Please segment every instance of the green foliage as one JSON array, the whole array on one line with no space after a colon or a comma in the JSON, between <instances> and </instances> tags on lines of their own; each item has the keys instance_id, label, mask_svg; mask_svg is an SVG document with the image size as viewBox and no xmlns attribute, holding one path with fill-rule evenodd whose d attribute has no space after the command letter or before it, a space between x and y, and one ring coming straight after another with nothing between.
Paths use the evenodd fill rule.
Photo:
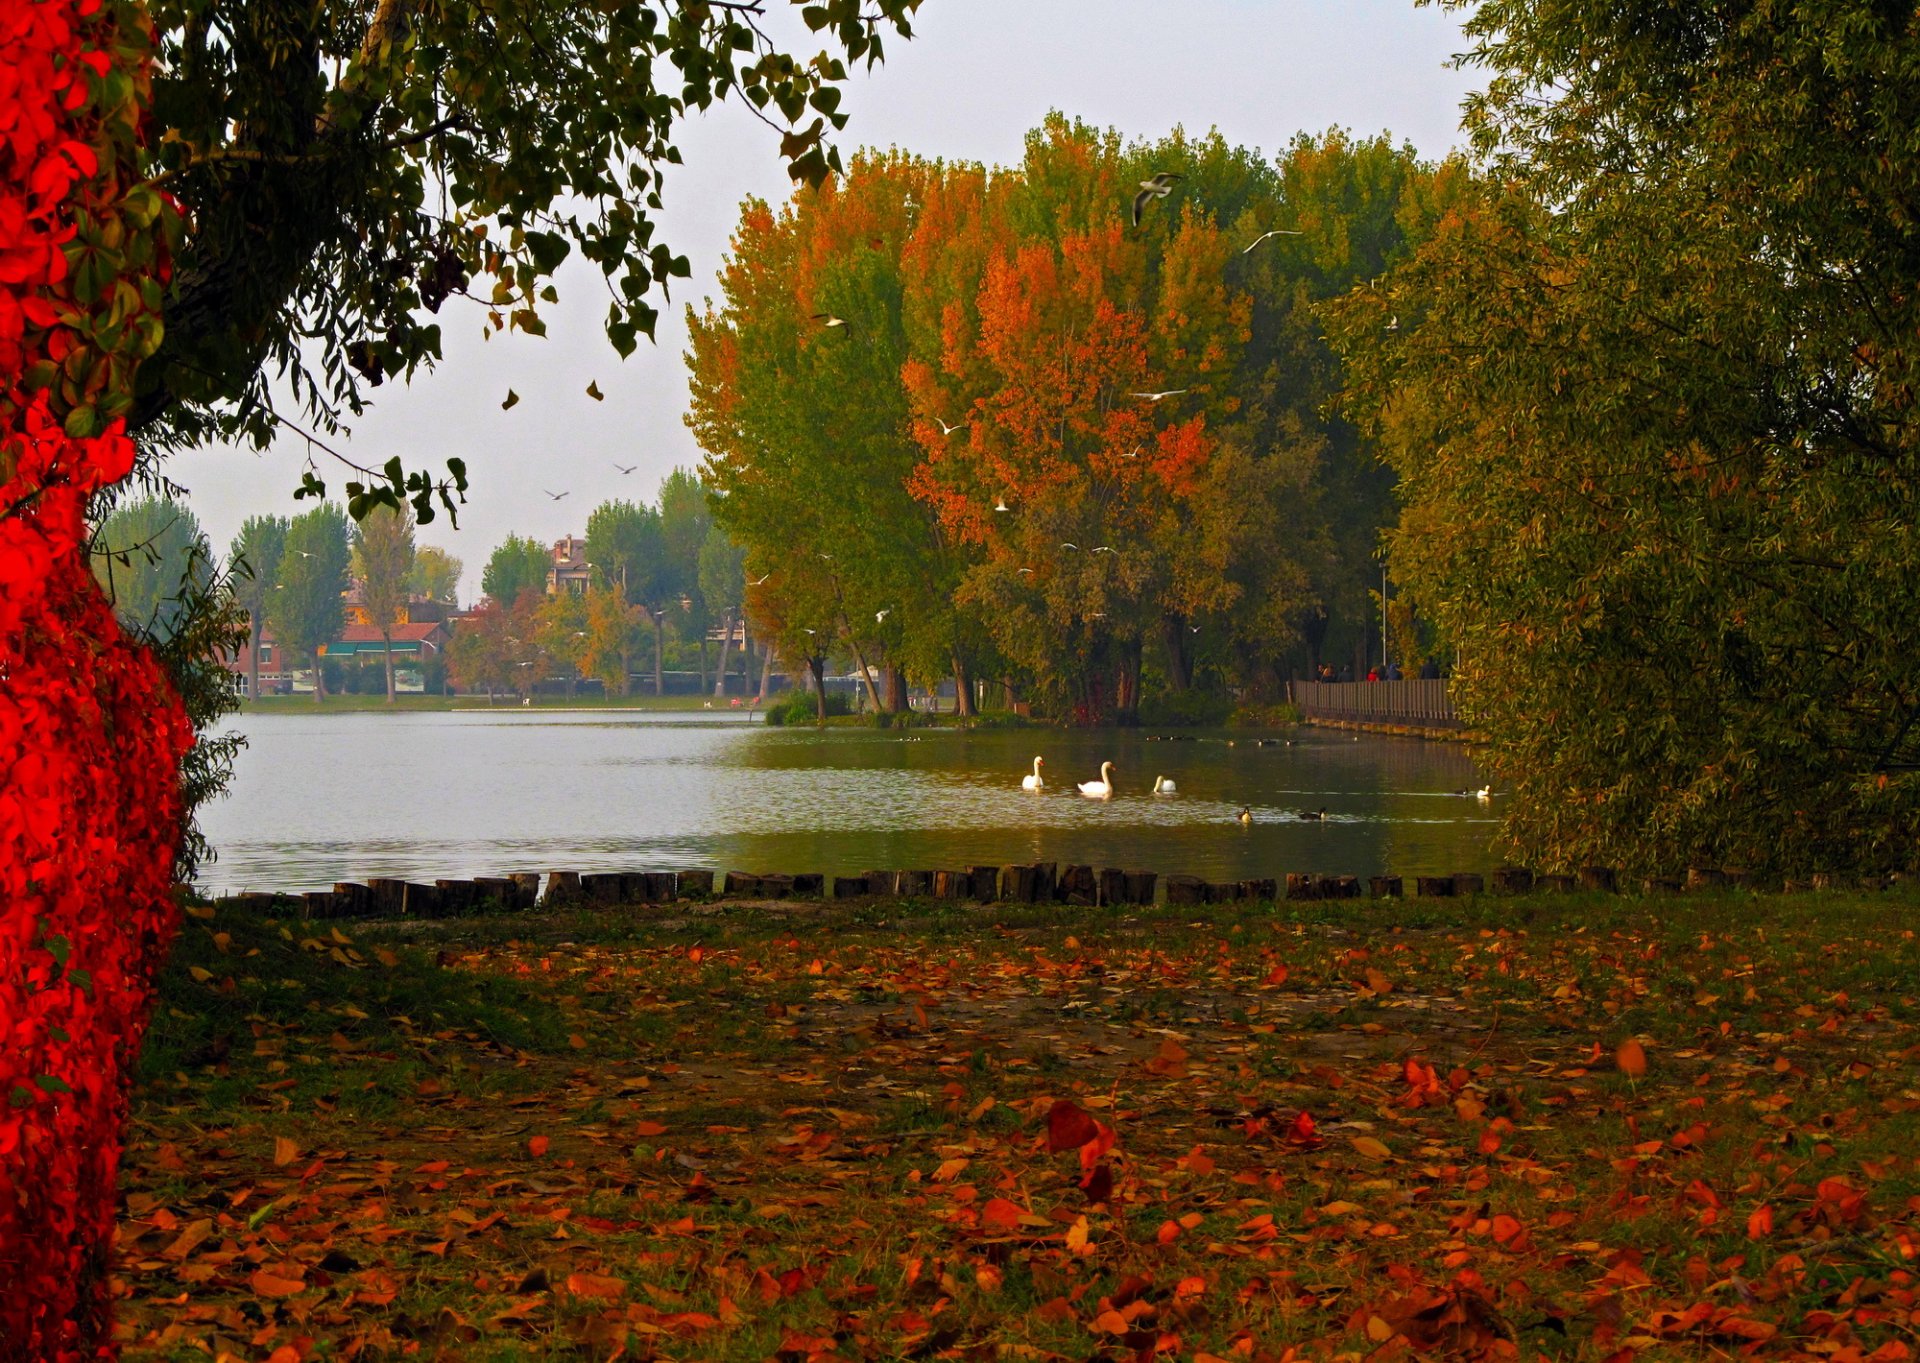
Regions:
<instances>
[{"instance_id":1,"label":"green foliage","mask_svg":"<svg viewBox=\"0 0 1920 1363\"><path fill-rule=\"evenodd\" d=\"M277 582L268 609L268 617L279 643L293 656L317 659L317 651L337 637L345 620L341 595L347 589L350 557L350 524L344 512L332 504L321 504L289 523ZM321 694L323 679L316 665L316 698Z\"/></svg>"},{"instance_id":2,"label":"green foliage","mask_svg":"<svg viewBox=\"0 0 1920 1363\"><path fill-rule=\"evenodd\" d=\"M491 555L482 575L481 584L485 595L504 606L512 607L524 591L544 592L552 561L551 550L534 539L510 535Z\"/></svg>"},{"instance_id":3,"label":"green foliage","mask_svg":"<svg viewBox=\"0 0 1920 1363\"><path fill-rule=\"evenodd\" d=\"M811 690L794 689L768 706L765 712L766 724L773 726L798 726L815 724L821 716L820 698ZM825 717L847 716L852 712L851 703L845 693L836 691L825 694Z\"/></svg>"},{"instance_id":4,"label":"green foliage","mask_svg":"<svg viewBox=\"0 0 1920 1363\"><path fill-rule=\"evenodd\" d=\"M362 603L388 646L383 660L388 700L394 696L391 632L397 617L403 617L408 597L408 585L415 553L412 509L403 503L400 508L376 507L361 517L353 532L351 570L361 587Z\"/></svg>"},{"instance_id":5,"label":"green foliage","mask_svg":"<svg viewBox=\"0 0 1920 1363\"><path fill-rule=\"evenodd\" d=\"M407 577L407 588L431 601L447 605L456 605L459 584L463 569L462 560L435 546L419 546L416 551Z\"/></svg>"},{"instance_id":6,"label":"green foliage","mask_svg":"<svg viewBox=\"0 0 1920 1363\"><path fill-rule=\"evenodd\" d=\"M1912 512L1920 462L1912 411L1920 290L1913 250L1913 151L1920 129L1910 13L1854 0L1799 6L1790 17L1733 6L1494 0L1471 7L1472 58L1493 75L1468 117L1488 175L1403 271L1331 311L1354 374L1353 403L1385 441L1407 503L1393 546L1395 576L1461 658L1455 690L1513 798L1505 832L1515 854L1552 869L1593 861L1664 873L1697 863L1783 871L1881 869L1913 861L1920 818L1920 694L1910 648L1920 633L1920 532Z\"/></svg>"},{"instance_id":7,"label":"green foliage","mask_svg":"<svg viewBox=\"0 0 1920 1363\"><path fill-rule=\"evenodd\" d=\"M282 374L299 404L325 428L361 408L367 390L438 359L443 341L434 313L454 293L480 301L490 328L542 334L556 271L576 251L600 270L613 297L605 331L623 356L655 328L654 297L689 267L656 233L667 169L681 160L675 138L680 120L731 96L745 99L781 132L780 149L794 178L816 183L840 163L827 138L846 122L837 105L850 63L879 61L887 35L908 36L916 0L829 0L795 7L826 43L815 57L794 57L764 35L759 6L516 0L482 7L256 1L232 16L211 0L158 0L150 9L159 54L153 84L152 179L183 207L161 347L141 368L134 422L145 455L218 435L269 440L277 423L268 374ZM348 490L353 516L408 500L423 525L465 490L465 468L451 459L444 477L398 467L361 470ZM301 493L325 493L310 469Z\"/></svg>"},{"instance_id":8,"label":"green foliage","mask_svg":"<svg viewBox=\"0 0 1920 1363\"><path fill-rule=\"evenodd\" d=\"M195 516L186 506L166 496L143 496L116 506L98 525L88 550L92 569L122 623L144 639L157 642L171 638L189 612L191 602L205 592L215 572L211 551Z\"/></svg>"},{"instance_id":9,"label":"green foliage","mask_svg":"<svg viewBox=\"0 0 1920 1363\"><path fill-rule=\"evenodd\" d=\"M1184 691L1151 692L1142 699L1138 713L1140 725L1156 727L1217 727L1225 724L1233 710L1233 700L1228 696L1195 688Z\"/></svg>"}]
</instances>

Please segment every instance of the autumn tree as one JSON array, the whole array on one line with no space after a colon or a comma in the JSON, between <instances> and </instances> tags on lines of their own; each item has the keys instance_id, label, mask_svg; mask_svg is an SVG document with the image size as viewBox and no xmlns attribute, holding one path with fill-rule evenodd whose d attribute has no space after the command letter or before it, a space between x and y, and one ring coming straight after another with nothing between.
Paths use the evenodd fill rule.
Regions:
<instances>
[{"instance_id":1,"label":"autumn tree","mask_svg":"<svg viewBox=\"0 0 1920 1363\"><path fill-rule=\"evenodd\" d=\"M1656 873L1730 864L1779 873L1879 870L1912 862L1920 820L1920 703L1909 642L1920 635L1913 491L1920 474L1912 394L1920 290L1912 248L1915 100L1912 13L1844 0L1770 16L1739 7L1498 1L1467 7L1473 58L1491 77L1468 117L1487 183L1443 217L1431 242L1378 292L1358 291L1336 314L1357 404L1388 444L1407 506L1392 547L1396 576L1461 655L1453 687L1513 797L1505 831L1513 854L1553 870L1597 862Z\"/></svg>"},{"instance_id":2,"label":"autumn tree","mask_svg":"<svg viewBox=\"0 0 1920 1363\"><path fill-rule=\"evenodd\" d=\"M280 569L267 616L281 646L295 656L306 656L312 663L315 702L325 697L325 684L321 650L338 636L344 621L343 593L348 589L351 529L347 516L336 506L324 503L291 520L285 540Z\"/></svg>"},{"instance_id":3,"label":"autumn tree","mask_svg":"<svg viewBox=\"0 0 1920 1363\"><path fill-rule=\"evenodd\" d=\"M586 616L584 641L578 664L581 671L602 681L608 693L624 695L629 691L630 661L637 640L639 625L636 609L628 604L616 586L610 586L603 579L592 582L584 596Z\"/></svg>"},{"instance_id":4,"label":"autumn tree","mask_svg":"<svg viewBox=\"0 0 1920 1363\"><path fill-rule=\"evenodd\" d=\"M268 514L250 517L243 523L229 549L229 572L236 600L246 612L249 632L249 664L248 697L259 697L259 654L273 594L277 587L279 570L289 525L286 517Z\"/></svg>"},{"instance_id":5,"label":"autumn tree","mask_svg":"<svg viewBox=\"0 0 1920 1363\"><path fill-rule=\"evenodd\" d=\"M450 606L456 605L459 584L463 571L462 560L435 546L428 545L417 547L407 581L409 591L434 603Z\"/></svg>"},{"instance_id":6,"label":"autumn tree","mask_svg":"<svg viewBox=\"0 0 1920 1363\"><path fill-rule=\"evenodd\" d=\"M553 561L551 553L546 546L530 538L511 535L492 552L482 574L481 585L485 596L510 607L528 590L544 592Z\"/></svg>"},{"instance_id":7,"label":"autumn tree","mask_svg":"<svg viewBox=\"0 0 1920 1363\"><path fill-rule=\"evenodd\" d=\"M584 593L562 591L540 600L536 609L533 641L549 666L558 670L565 683L567 697L573 698L589 652L589 607Z\"/></svg>"},{"instance_id":8,"label":"autumn tree","mask_svg":"<svg viewBox=\"0 0 1920 1363\"><path fill-rule=\"evenodd\" d=\"M489 596L476 610L461 620L447 648L449 673L455 685L468 692L485 691L491 703L496 693L503 691L529 697L545 669L537 641L539 599L525 593L510 607Z\"/></svg>"},{"instance_id":9,"label":"autumn tree","mask_svg":"<svg viewBox=\"0 0 1920 1363\"><path fill-rule=\"evenodd\" d=\"M351 572L360 585L362 601L383 641L387 703L395 701L392 632L397 621L404 619L415 549L411 505L404 504L398 509L376 506L354 527Z\"/></svg>"}]
</instances>

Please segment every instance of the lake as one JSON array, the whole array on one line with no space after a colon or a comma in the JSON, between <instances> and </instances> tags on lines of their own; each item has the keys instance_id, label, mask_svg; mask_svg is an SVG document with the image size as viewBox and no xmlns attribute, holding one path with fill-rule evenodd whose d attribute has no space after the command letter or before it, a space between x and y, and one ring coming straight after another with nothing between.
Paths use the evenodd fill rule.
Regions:
<instances>
[{"instance_id":1,"label":"lake","mask_svg":"<svg viewBox=\"0 0 1920 1363\"><path fill-rule=\"evenodd\" d=\"M451 712L251 714L226 721L248 735L228 796L202 811L202 827L219 854L200 879L212 891L327 889L335 880L467 878L518 871L707 868L762 873L834 873L1052 861L1236 879L1289 874L1437 874L1488 869L1500 798L1487 803L1452 793L1484 784L1465 748L1455 745L1307 727L1274 733L1202 732L1189 741L1160 742L1139 731L775 729L733 714L484 710ZM1114 798L1088 801L1073 786L1097 776L1102 759L1116 763ZM1037 796L1019 788L1035 754L1043 755L1050 788ZM1178 784L1172 797L1149 793L1158 774ZM1325 822L1299 821L1295 813L1325 807Z\"/></svg>"}]
</instances>

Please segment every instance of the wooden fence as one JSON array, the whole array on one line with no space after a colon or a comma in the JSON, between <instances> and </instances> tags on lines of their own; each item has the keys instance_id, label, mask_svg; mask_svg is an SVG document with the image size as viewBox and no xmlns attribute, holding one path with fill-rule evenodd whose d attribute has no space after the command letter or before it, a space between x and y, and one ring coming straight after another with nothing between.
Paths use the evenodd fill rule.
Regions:
<instances>
[{"instance_id":1,"label":"wooden fence","mask_svg":"<svg viewBox=\"0 0 1920 1363\"><path fill-rule=\"evenodd\" d=\"M1306 718L1436 728L1458 727L1460 722L1451 705L1445 679L1414 679L1397 681L1327 682L1296 681L1291 684L1292 698Z\"/></svg>"}]
</instances>

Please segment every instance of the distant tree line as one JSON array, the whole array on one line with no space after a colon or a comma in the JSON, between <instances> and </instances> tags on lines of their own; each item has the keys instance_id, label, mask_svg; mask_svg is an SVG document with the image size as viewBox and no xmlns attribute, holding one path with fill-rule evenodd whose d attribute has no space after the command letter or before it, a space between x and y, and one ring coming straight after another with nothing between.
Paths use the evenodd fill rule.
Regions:
<instances>
[{"instance_id":1,"label":"distant tree line","mask_svg":"<svg viewBox=\"0 0 1920 1363\"><path fill-rule=\"evenodd\" d=\"M668 662L675 649L697 671L701 689L724 695L731 642L741 623L745 590L742 553L711 515L709 493L693 473L677 469L664 480L654 503L612 500L593 509L585 526L586 581L583 590L548 591L554 560L552 545L512 534L490 555L480 578L485 599L461 624L450 647L451 676L464 690L529 694L540 684L559 679L571 689L579 680L596 679L612 694L628 695L639 662L651 671L654 694L663 692ZM742 671L751 678L751 657L741 659Z\"/></svg>"}]
</instances>

